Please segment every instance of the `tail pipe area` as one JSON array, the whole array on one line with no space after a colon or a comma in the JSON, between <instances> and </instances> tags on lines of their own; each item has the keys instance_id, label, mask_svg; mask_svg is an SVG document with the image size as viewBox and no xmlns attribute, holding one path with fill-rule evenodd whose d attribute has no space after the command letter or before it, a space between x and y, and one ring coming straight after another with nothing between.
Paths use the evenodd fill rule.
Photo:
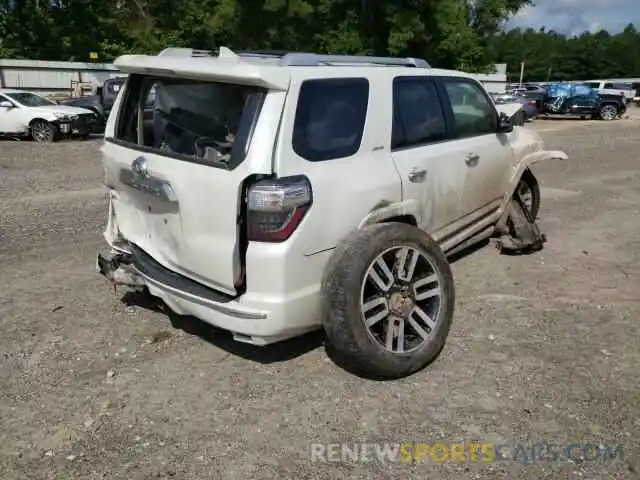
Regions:
<instances>
[{"instance_id":1,"label":"tail pipe area","mask_svg":"<svg viewBox=\"0 0 640 480\"><path fill-rule=\"evenodd\" d=\"M96 267L97 271L115 285L119 285L136 288L142 288L146 285L143 280L133 267L133 259L132 255L119 252L115 252L105 255L99 253L97 258Z\"/></svg>"}]
</instances>

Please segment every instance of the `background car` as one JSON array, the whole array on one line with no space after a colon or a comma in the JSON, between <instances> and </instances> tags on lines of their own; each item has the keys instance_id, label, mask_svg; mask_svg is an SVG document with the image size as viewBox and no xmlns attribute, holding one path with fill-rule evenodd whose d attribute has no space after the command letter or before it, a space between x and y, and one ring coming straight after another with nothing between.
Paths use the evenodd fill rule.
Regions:
<instances>
[{"instance_id":1,"label":"background car","mask_svg":"<svg viewBox=\"0 0 640 480\"><path fill-rule=\"evenodd\" d=\"M626 103L622 95L601 93L586 84L570 83L557 83L549 84L544 102L544 109L543 113L548 114L569 115L608 121L621 117L626 111Z\"/></svg>"},{"instance_id":2,"label":"background car","mask_svg":"<svg viewBox=\"0 0 640 480\"><path fill-rule=\"evenodd\" d=\"M123 84L126 80L126 77L115 77L105 81L102 86L97 88L95 94L91 95L76 97L72 97L65 99L60 102L63 105L84 108L92 111L97 114L98 120L94 126L96 133L102 133L110 112Z\"/></svg>"},{"instance_id":3,"label":"background car","mask_svg":"<svg viewBox=\"0 0 640 480\"><path fill-rule=\"evenodd\" d=\"M522 107L524 114L523 120L526 122L533 121L538 114L538 108L535 100L526 97L520 94L513 94L505 92L493 93L491 95L497 105L501 105L511 103L519 103Z\"/></svg>"},{"instance_id":4,"label":"background car","mask_svg":"<svg viewBox=\"0 0 640 480\"><path fill-rule=\"evenodd\" d=\"M98 116L89 110L83 108L60 105L40 95L28 91L0 89L0 135L14 137L31 136L35 142L42 143L52 142L63 136L68 136L74 133L87 137L92 131L92 126Z\"/></svg>"}]
</instances>

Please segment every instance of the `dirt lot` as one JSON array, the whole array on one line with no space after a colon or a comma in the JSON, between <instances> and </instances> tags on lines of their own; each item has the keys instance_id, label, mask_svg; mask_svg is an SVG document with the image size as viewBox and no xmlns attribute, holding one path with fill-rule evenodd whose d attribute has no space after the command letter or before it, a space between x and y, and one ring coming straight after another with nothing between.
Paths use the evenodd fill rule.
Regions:
<instances>
[{"instance_id":1,"label":"dirt lot","mask_svg":"<svg viewBox=\"0 0 640 480\"><path fill-rule=\"evenodd\" d=\"M568 151L570 163L542 165L535 170L543 186L540 224L550 240L543 251L527 257L504 257L488 246L456 262L457 312L449 341L440 358L426 370L402 381L381 383L360 379L341 370L327 358L320 334L262 350L237 345L195 321L170 322L168 315L135 304L137 299L112 290L94 271L95 253L102 245L101 232L106 212L98 153L99 141L59 143L45 148L28 142L0 142L0 479L69 479L368 478L639 479L640 383L637 370L640 363L640 221L640 121L623 120L614 122L540 121L535 124L551 147ZM624 458L594 461L586 460L473 462L361 463L312 463L309 445L318 442L408 442L434 443L483 442L511 444L545 442L560 446L575 443L624 444Z\"/></svg>"}]
</instances>

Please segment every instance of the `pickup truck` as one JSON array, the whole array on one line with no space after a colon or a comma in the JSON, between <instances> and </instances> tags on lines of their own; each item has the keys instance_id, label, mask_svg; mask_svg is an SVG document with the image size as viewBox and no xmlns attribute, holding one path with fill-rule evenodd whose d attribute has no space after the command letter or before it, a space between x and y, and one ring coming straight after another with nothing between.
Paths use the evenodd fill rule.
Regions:
<instances>
[{"instance_id":1,"label":"pickup truck","mask_svg":"<svg viewBox=\"0 0 640 480\"><path fill-rule=\"evenodd\" d=\"M621 95L601 93L586 84L562 83L553 83L538 91L531 91L521 92L520 95L533 100L539 107L540 113L544 115L568 115L610 121L623 115L627 109L625 100Z\"/></svg>"}]
</instances>

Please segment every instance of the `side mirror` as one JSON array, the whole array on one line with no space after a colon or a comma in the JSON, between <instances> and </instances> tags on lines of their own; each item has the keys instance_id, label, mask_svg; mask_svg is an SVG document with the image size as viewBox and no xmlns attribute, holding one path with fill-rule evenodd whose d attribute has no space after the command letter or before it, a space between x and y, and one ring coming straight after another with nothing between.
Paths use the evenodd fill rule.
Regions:
<instances>
[{"instance_id":1,"label":"side mirror","mask_svg":"<svg viewBox=\"0 0 640 480\"><path fill-rule=\"evenodd\" d=\"M510 118L504 113L501 112L499 115L498 124L498 133L508 133L512 131L513 131L513 125Z\"/></svg>"},{"instance_id":2,"label":"side mirror","mask_svg":"<svg viewBox=\"0 0 640 480\"><path fill-rule=\"evenodd\" d=\"M4 108L9 109L15 108L14 104L8 101L4 100L2 101L0 101L0 108Z\"/></svg>"}]
</instances>

